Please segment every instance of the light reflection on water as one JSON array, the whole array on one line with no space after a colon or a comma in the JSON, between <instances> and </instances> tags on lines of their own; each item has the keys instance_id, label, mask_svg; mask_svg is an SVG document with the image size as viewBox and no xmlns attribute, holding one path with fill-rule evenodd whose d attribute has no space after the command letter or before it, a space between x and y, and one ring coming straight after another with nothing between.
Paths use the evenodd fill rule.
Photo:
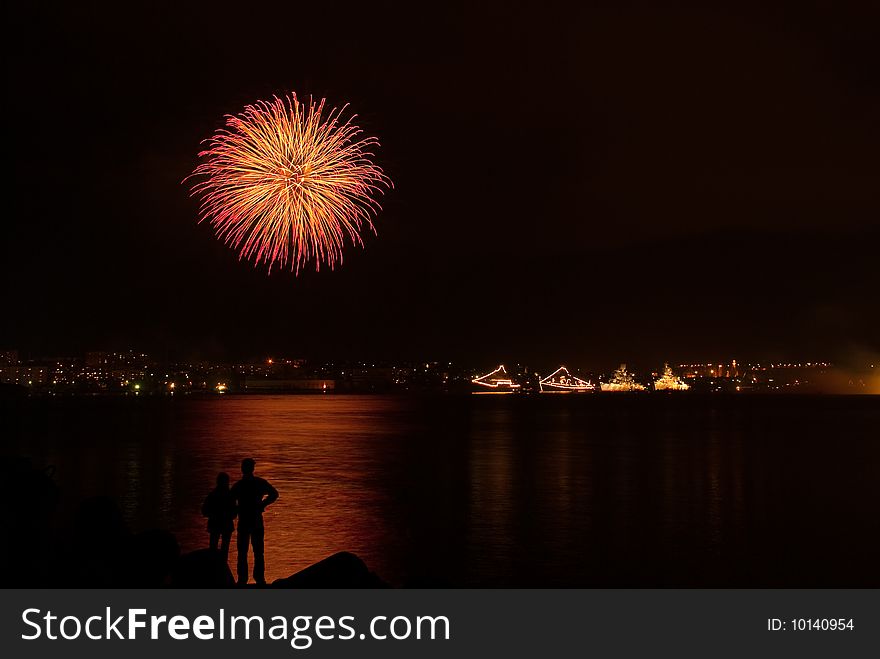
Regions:
<instances>
[{"instance_id":1,"label":"light reflection on water","mask_svg":"<svg viewBox=\"0 0 880 659\"><path fill-rule=\"evenodd\" d=\"M82 498L107 493L118 500L133 531L162 527L175 533L184 552L208 543L200 506L221 469L237 479L242 457L257 458L257 474L271 481L282 496L266 513L267 579L285 577L341 549L359 554L376 573L395 584L502 586L880 585L876 555L880 550L880 526L874 511L880 496L880 400L867 398L643 396L445 396L423 397L316 395L151 399L105 398L26 401L4 414L4 448L32 458L36 464L54 464L63 493L61 517L69 520Z\"/></svg>"},{"instance_id":2,"label":"light reflection on water","mask_svg":"<svg viewBox=\"0 0 880 659\"><path fill-rule=\"evenodd\" d=\"M386 443L401 440L404 424L399 418L401 399L372 397L280 396L276 397L229 397L195 402L200 409L189 417L180 437L193 481L209 487L218 471L228 471L235 481L240 475L239 462L244 456L257 459L257 474L272 483L281 494L279 501L267 510L264 518L267 530L267 579L286 576L337 551L348 550L360 555L371 565L385 567L384 541L391 534L382 511L388 500L375 476L382 471ZM197 490L171 494L172 507L188 513L177 515L171 526L185 549L198 547L205 542L205 523L198 510L204 493Z\"/></svg>"}]
</instances>

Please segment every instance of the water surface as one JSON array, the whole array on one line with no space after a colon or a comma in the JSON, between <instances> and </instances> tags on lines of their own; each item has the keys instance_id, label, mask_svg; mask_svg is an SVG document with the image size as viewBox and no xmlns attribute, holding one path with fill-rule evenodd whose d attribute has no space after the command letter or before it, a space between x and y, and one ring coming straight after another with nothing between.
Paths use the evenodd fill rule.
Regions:
<instances>
[{"instance_id":1,"label":"water surface","mask_svg":"<svg viewBox=\"0 0 880 659\"><path fill-rule=\"evenodd\" d=\"M589 396L221 396L206 398L50 398L4 403L3 452L29 456L37 465L53 464L63 493L59 533L83 497L109 493L118 500L132 531L163 527L175 533L184 552L208 543L200 507L219 470L237 477L241 457L256 457L258 474L273 483L282 496L266 513L267 579L286 576L340 549L356 552L379 574L396 585L505 586L880 586L877 557L880 553L880 400L875 397L612 395Z\"/></svg>"}]
</instances>

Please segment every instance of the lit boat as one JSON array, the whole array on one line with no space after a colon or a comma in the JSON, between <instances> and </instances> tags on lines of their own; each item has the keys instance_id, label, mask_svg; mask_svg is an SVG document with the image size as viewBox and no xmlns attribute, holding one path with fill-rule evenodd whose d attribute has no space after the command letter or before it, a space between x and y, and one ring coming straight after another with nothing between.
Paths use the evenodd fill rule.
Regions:
<instances>
[{"instance_id":1,"label":"lit boat","mask_svg":"<svg viewBox=\"0 0 880 659\"><path fill-rule=\"evenodd\" d=\"M521 385L513 380L507 373L504 365L502 363L494 370L484 375L473 378L471 382L479 388L474 393L512 393L520 390Z\"/></svg>"},{"instance_id":2,"label":"lit boat","mask_svg":"<svg viewBox=\"0 0 880 659\"><path fill-rule=\"evenodd\" d=\"M634 375L628 372L626 368L626 364L621 364L619 368L615 371L613 376L609 382L605 383L601 383L601 391L606 392L618 392L645 391L644 386L635 381Z\"/></svg>"},{"instance_id":3,"label":"lit boat","mask_svg":"<svg viewBox=\"0 0 880 659\"><path fill-rule=\"evenodd\" d=\"M684 391L690 388L682 379L674 375L671 368L668 363L664 365L664 371L662 376L654 382L654 387L655 391Z\"/></svg>"},{"instance_id":4,"label":"lit boat","mask_svg":"<svg viewBox=\"0 0 880 659\"><path fill-rule=\"evenodd\" d=\"M596 387L590 382L572 375L565 366L560 366L555 372L545 378L539 380L539 388L542 393L585 393L595 391Z\"/></svg>"}]
</instances>

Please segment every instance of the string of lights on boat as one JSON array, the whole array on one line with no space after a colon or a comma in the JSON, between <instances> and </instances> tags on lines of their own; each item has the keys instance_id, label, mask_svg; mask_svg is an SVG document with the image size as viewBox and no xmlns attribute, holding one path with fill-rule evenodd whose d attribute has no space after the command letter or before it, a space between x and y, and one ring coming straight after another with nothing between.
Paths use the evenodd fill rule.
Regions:
<instances>
[{"instance_id":1,"label":"string of lights on boat","mask_svg":"<svg viewBox=\"0 0 880 659\"><path fill-rule=\"evenodd\" d=\"M573 375L563 364L547 377L538 376L538 390L542 393L588 393L597 391L608 392L625 392L644 391L648 387L636 381L635 375L627 370L626 364L621 364L608 381L595 383ZM508 373L505 364L500 364L493 370L485 374L474 377L471 381L477 388L475 393L512 393L522 390L522 384L518 382ZM660 377L652 382L654 391L687 391L691 387L680 377L675 375L667 362Z\"/></svg>"}]
</instances>

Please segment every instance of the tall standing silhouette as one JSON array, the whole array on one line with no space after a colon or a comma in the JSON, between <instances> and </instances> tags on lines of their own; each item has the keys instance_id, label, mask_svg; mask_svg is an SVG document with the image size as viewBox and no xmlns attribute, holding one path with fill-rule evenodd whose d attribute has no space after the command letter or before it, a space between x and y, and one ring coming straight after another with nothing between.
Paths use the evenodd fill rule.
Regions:
<instances>
[{"instance_id":1,"label":"tall standing silhouette","mask_svg":"<svg viewBox=\"0 0 880 659\"><path fill-rule=\"evenodd\" d=\"M239 518L237 540L238 557L237 562L238 584L245 585L248 580L248 560L247 556L249 543L253 548L254 558L253 577L258 584L265 584L264 566L264 526L262 514L266 507L278 499L279 493L264 479L254 476L255 460L250 457L241 461L242 478L231 489L234 500L237 501Z\"/></svg>"},{"instance_id":2,"label":"tall standing silhouette","mask_svg":"<svg viewBox=\"0 0 880 659\"><path fill-rule=\"evenodd\" d=\"M202 514L208 518L209 546L212 550L218 550L218 541L224 561L228 560L228 555L232 532L234 528L233 522L237 513L235 501L229 486L230 477L226 472L220 472L217 476L215 489L206 498L202 507Z\"/></svg>"}]
</instances>

